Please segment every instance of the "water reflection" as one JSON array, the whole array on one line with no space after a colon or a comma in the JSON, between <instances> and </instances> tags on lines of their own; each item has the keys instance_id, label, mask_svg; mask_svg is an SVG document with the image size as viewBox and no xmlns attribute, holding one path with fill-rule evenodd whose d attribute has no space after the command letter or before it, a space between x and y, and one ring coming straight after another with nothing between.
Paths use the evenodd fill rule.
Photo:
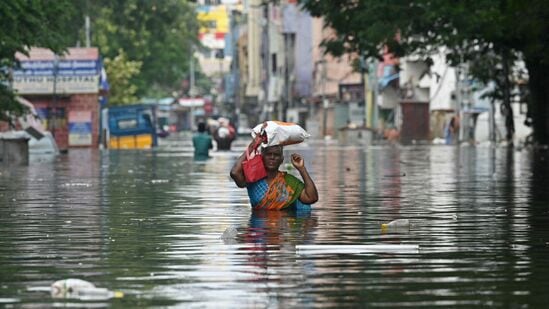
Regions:
<instances>
[{"instance_id":1,"label":"water reflection","mask_svg":"<svg viewBox=\"0 0 549 309\"><path fill-rule=\"evenodd\" d=\"M395 307L420 306L462 306L543 307L549 272L546 262L549 251L549 180L548 152L486 147L408 146L373 146L367 148L320 143L288 147L284 153L301 152L321 195L311 212L251 212L245 189L237 189L228 176L228 171L246 144L241 143L231 152L213 153L210 160L199 162L192 161L192 148L185 140L176 140L155 150L141 151L110 151L74 150L51 161L41 161L25 167L2 167L0 174L0 304L27 307L71 306L72 301L52 300L47 292L50 283L63 278L82 278L104 288L125 292L125 298L99 302L86 302L84 306L157 307L336 307L361 305ZM418 244L420 253L332 254L298 255L295 246L305 244L323 245ZM398 218L411 219L410 233L381 233L380 224ZM236 226L238 233L233 242L225 242L219 237L228 226Z\"/></svg>"}]
</instances>

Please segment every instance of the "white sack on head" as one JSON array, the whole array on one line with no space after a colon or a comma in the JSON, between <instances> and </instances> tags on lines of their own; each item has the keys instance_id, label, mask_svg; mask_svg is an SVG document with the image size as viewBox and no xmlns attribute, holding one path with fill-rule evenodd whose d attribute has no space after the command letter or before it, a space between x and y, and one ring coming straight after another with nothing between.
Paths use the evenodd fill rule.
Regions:
<instances>
[{"instance_id":1,"label":"white sack on head","mask_svg":"<svg viewBox=\"0 0 549 309\"><path fill-rule=\"evenodd\" d=\"M230 134L230 132L228 128L224 127L220 127L217 132L218 136L221 138L225 138L229 136Z\"/></svg>"},{"instance_id":2,"label":"white sack on head","mask_svg":"<svg viewBox=\"0 0 549 309\"><path fill-rule=\"evenodd\" d=\"M267 137L267 142L262 144L263 148L264 147L279 145L288 145L300 143L310 136L303 128L298 125L294 123L277 121L266 121L267 125L263 130L263 123L258 125L252 129L252 137L256 138L255 137L259 134L265 133Z\"/></svg>"},{"instance_id":3,"label":"white sack on head","mask_svg":"<svg viewBox=\"0 0 549 309\"><path fill-rule=\"evenodd\" d=\"M230 122L229 119L223 117L219 117L218 120L217 120L220 126L228 126Z\"/></svg>"}]
</instances>

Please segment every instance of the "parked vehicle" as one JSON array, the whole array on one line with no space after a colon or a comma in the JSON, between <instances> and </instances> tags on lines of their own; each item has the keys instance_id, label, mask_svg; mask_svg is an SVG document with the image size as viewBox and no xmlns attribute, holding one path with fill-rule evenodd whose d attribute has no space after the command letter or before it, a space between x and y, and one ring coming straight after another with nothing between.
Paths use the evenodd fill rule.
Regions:
<instances>
[{"instance_id":1,"label":"parked vehicle","mask_svg":"<svg viewBox=\"0 0 549 309\"><path fill-rule=\"evenodd\" d=\"M102 115L102 143L104 147L112 149L140 149L149 148L157 146L157 140L158 136L156 130L156 109L154 105L128 105L124 106L109 107L103 110Z\"/></svg>"}]
</instances>

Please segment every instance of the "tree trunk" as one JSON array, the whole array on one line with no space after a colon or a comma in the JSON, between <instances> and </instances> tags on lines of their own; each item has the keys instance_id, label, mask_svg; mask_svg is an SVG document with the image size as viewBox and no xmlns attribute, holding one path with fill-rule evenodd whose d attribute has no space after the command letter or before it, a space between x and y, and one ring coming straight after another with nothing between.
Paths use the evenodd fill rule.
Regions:
<instances>
[{"instance_id":1,"label":"tree trunk","mask_svg":"<svg viewBox=\"0 0 549 309\"><path fill-rule=\"evenodd\" d=\"M537 59L526 59L526 65L529 75L529 89L530 93L529 108L529 113L532 118L534 141L540 144L549 145L549 64L543 63Z\"/></svg>"}]
</instances>

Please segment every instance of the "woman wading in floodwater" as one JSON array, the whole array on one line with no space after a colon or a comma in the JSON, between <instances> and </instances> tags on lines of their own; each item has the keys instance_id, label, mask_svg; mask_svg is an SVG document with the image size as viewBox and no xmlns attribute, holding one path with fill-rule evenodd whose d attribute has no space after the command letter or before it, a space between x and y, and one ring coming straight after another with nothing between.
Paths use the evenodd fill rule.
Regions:
<instances>
[{"instance_id":1,"label":"woman wading in floodwater","mask_svg":"<svg viewBox=\"0 0 549 309\"><path fill-rule=\"evenodd\" d=\"M277 145L262 148L263 163L267 173L267 177L252 183L247 183L243 172L242 163L246 158L245 153L240 156L232 167L230 174L236 185L241 188L247 188L251 204L254 210L276 210L305 207L318 201L318 193L316 187L307 170L305 164L303 157L299 154L295 153L291 154L291 161L293 165L299 172L303 181L288 173L279 171L279 167L284 162L283 150L283 146ZM251 152L261 143L261 137L257 136L248 146Z\"/></svg>"}]
</instances>

